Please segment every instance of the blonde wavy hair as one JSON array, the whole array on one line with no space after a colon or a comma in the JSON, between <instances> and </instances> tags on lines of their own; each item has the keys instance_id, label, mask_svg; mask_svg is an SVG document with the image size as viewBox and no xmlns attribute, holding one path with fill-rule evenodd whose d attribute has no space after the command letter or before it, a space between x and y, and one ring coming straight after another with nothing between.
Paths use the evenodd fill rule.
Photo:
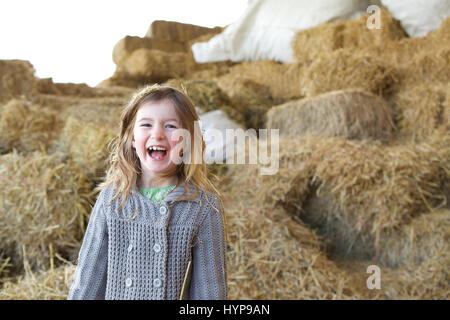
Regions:
<instances>
[{"instance_id":1,"label":"blonde wavy hair","mask_svg":"<svg viewBox=\"0 0 450 320\"><path fill-rule=\"evenodd\" d=\"M182 182L191 182L195 189L194 194L189 197L185 196L189 190L189 185L186 183L186 189L181 198L186 200L195 198L198 193L198 188L212 194L216 194L219 198L219 204L223 209L221 195L207 175L209 175L217 180L217 176L209 172L203 157L206 147L200 130L194 130L194 126L198 124L199 117L192 102L186 94L170 86L156 85L150 85L139 90L135 93L122 112L120 120L120 130L117 136L111 141L110 146L112 150L109 157L109 164L104 181L95 190L100 191L106 187L113 186L116 191L113 200L117 200L121 195L121 201L119 209L123 206L129 197L133 188L137 185L138 177L141 173L141 168L140 161L135 150L132 146L134 125L135 126L137 112L145 103L166 100L170 101L173 105L177 114L181 121L181 125L183 129L187 129L191 135L191 150L192 154L200 154L202 161L193 161L193 164L183 162L170 172L163 172L160 176L161 179L168 176L177 175L178 181L175 188L182 184ZM193 143L194 139L202 143Z\"/></svg>"}]
</instances>

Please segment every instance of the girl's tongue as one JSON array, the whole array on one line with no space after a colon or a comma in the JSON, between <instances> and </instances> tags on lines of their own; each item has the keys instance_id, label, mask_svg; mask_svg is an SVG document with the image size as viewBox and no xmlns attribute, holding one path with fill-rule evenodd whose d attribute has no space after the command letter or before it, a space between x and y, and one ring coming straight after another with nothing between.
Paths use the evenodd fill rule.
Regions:
<instances>
[{"instance_id":1,"label":"girl's tongue","mask_svg":"<svg viewBox=\"0 0 450 320\"><path fill-rule=\"evenodd\" d=\"M150 157L156 160L159 160L163 159L166 154L167 151L157 150L153 150L151 151L150 152Z\"/></svg>"}]
</instances>

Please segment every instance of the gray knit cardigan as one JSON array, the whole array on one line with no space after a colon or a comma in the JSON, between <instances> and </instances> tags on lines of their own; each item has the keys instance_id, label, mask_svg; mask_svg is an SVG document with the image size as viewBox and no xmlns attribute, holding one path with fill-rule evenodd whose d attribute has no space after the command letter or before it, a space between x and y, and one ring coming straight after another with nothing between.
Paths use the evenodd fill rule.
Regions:
<instances>
[{"instance_id":1,"label":"gray knit cardigan","mask_svg":"<svg viewBox=\"0 0 450 320\"><path fill-rule=\"evenodd\" d=\"M178 200L187 186L183 183L172 191L162 202L154 202L142 195L136 186L124 206L118 211L118 201L112 201L113 187L107 187L101 191L92 212L79 254L74 280L69 292L68 299L118 299L122 300L155 299L179 299L188 263L192 258L191 280L188 289L188 299L227 299L227 289L226 248L223 211L216 196L206 193L199 189L197 197L192 200ZM188 195L192 195L195 189L190 182Z\"/></svg>"}]
</instances>

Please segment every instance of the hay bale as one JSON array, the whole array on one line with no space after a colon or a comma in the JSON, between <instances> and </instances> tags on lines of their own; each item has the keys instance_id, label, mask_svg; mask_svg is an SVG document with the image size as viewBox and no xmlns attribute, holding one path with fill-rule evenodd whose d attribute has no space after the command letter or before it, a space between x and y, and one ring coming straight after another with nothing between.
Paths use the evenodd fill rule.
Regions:
<instances>
[{"instance_id":1,"label":"hay bale","mask_svg":"<svg viewBox=\"0 0 450 320\"><path fill-rule=\"evenodd\" d=\"M61 112L65 119L71 117L79 121L108 128L113 131L119 130L120 116L124 106L129 101L129 97L112 97L110 98L103 98L81 99L74 101L69 100L65 103L65 99L60 102L63 109Z\"/></svg>"},{"instance_id":2,"label":"hay bale","mask_svg":"<svg viewBox=\"0 0 450 320\"><path fill-rule=\"evenodd\" d=\"M182 79L172 79L164 83L164 85L172 86L187 93L194 105L199 107L203 112L211 111L217 109L221 106L226 105L231 105L230 98L221 90L216 81L209 79L186 80Z\"/></svg>"},{"instance_id":3,"label":"hay bale","mask_svg":"<svg viewBox=\"0 0 450 320\"><path fill-rule=\"evenodd\" d=\"M270 93L268 86L258 82L243 74L237 74L236 76L232 75L228 75L220 78L217 81L218 86L225 92L239 109L243 110L249 106L261 105L262 106L271 106L274 104L274 100Z\"/></svg>"},{"instance_id":4,"label":"hay bale","mask_svg":"<svg viewBox=\"0 0 450 320\"><path fill-rule=\"evenodd\" d=\"M230 98L236 110L238 110L245 117L245 127L257 129L265 127L266 112L275 104L281 100L279 99L274 99L270 93L270 89L267 85L259 83L252 79L244 75L237 74L235 77L234 74L222 77L217 80L218 85Z\"/></svg>"},{"instance_id":5,"label":"hay bale","mask_svg":"<svg viewBox=\"0 0 450 320\"><path fill-rule=\"evenodd\" d=\"M405 88L410 88L425 83L435 84L440 83L447 86L450 81L450 46L444 47L436 51L432 50L421 53L417 53L408 63L398 66L396 71L397 77L396 91L399 91Z\"/></svg>"},{"instance_id":6,"label":"hay bale","mask_svg":"<svg viewBox=\"0 0 450 320\"><path fill-rule=\"evenodd\" d=\"M10 151L14 148L21 152L29 152L37 150L42 150L46 151L59 132L62 126L62 122L55 111L50 108L40 106L24 100L19 100L13 99L6 104L0 111L0 152L5 153Z\"/></svg>"},{"instance_id":7,"label":"hay bale","mask_svg":"<svg viewBox=\"0 0 450 320\"><path fill-rule=\"evenodd\" d=\"M76 266L71 264L67 264L56 268L51 267L49 270L42 270L38 272L34 272L30 269L26 267L26 274L18 277L16 281L11 281L5 282L3 286L0 290L0 300L66 300L73 278L75 272Z\"/></svg>"},{"instance_id":8,"label":"hay bale","mask_svg":"<svg viewBox=\"0 0 450 320\"><path fill-rule=\"evenodd\" d=\"M177 22L160 20L154 20L151 24L145 36L152 39L182 42L187 42L194 39L204 35L214 35L219 33L223 31L222 27L211 28Z\"/></svg>"},{"instance_id":9,"label":"hay bale","mask_svg":"<svg viewBox=\"0 0 450 320\"><path fill-rule=\"evenodd\" d=\"M450 252L450 210L445 210L440 209L427 213L423 214L415 218L408 224L387 231L381 235L380 252L378 253L377 260L381 265L390 266L391 268L419 266L436 257L443 257L447 255L446 266L450 262L448 252Z\"/></svg>"},{"instance_id":10,"label":"hay bale","mask_svg":"<svg viewBox=\"0 0 450 320\"><path fill-rule=\"evenodd\" d=\"M294 220L281 207L269 208L264 206L254 192L256 179L259 173L255 166L231 166L226 174L232 187L227 190L223 190L224 194L228 232L228 252L229 270L228 279L230 299L360 299L365 297L363 293L353 288L351 276L341 271L332 261L328 260L321 250L321 240L316 234L300 222Z\"/></svg>"},{"instance_id":11,"label":"hay bale","mask_svg":"<svg viewBox=\"0 0 450 320\"><path fill-rule=\"evenodd\" d=\"M133 36L126 36L117 42L113 49L113 60L116 65L122 65L125 61L135 50L143 48L150 49L154 49L167 52L186 52L186 47L183 42L168 40L159 39L144 37L144 38Z\"/></svg>"},{"instance_id":12,"label":"hay bale","mask_svg":"<svg viewBox=\"0 0 450 320\"><path fill-rule=\"evenodd\" d=\"M388 140L392 138L393 134L393 124L391 110L386 102L381 98L375 95L359 90L348 90L336 91L323 94L316 97L291 101L273 108L269 110L267 116L268 120L267 125L268 129L280 129L280 134L286 136L314 136L325 137L342 136L351 139L375 139Z\"/></svg>"},{"instance_id":13,"label":"hay bale","mask_svg":"<svg viewBox=\"0 0 450 320\"><path fill-rule=\"evenodd\" d=\"M423 300L428 299L448 300L450 297L449 285L450 276L448 267L450 263L449 232L449 217L450 213L448 210L435 213L431 219L441 224L432 223L435 229L428 229L426 225L419 228L424 233L425 239L430 246L420 246L418 249L422 251L428 251L423 253L426 257L420 265L414 264L408 264L403 267L390 272L385 273L383 280L387 287L385 290L387 296L391 299L411 299L411 298ZM410 234L414 240L408 243L416 245L420 243L420 235ZM436 230L441 237L432 235ZM426 224L428 217L422 221Z\"/></svg>"},{"instance_id":14,"label":"hay bale","mask_svg":"<svg viewBox=\"0 0 450 320\"><path fill-rule=\"evenodd\" d=\"M225 112L230 119L242 125L245 125L245 117L241 110L238 110L228 96L220 88L215 80L207 79L190 80L186 79L172 79L164 83L166 85L172 86L186 92L189 97L195 106L199 107L202 113L220 109Z\"/></svg>"},{"instance_id":15,"label":"hay bale","mask_svg":"<svg viewBox=\"0 0 450 320\"><path fill-rule=\"evenodd\" d=\"M338 50L322 55L315 60L305 71L304 86L304 92L307 97L315 96L326 92L338 90L359 88L372 93L380 95L386 94L394 79L393 69L385 62L369 54L354 52L348 49L338 49Z\"/></svg>"},{"instance_id":16,"label":"hay bale","mask_svg":"<svg viewBox=\"0 0 450 320\"><path fill-rule=\"evenodd\" d=\"M450 84L420 84L418 85L401 91L392 99L394 106L396 121L400 138L415 141L422 141L428 137L436 128L443 124L449 124L448 111L448 102L450 98Z\"/></svg>"},{"instance_id":17,"label":"hay bale","mask_svg":"<svg viewBox=\"0 0 450 320\"><path fill-rule=\"evenodd\" d=\"M301 98L305 95L302 90L303 84L304 73L306 69L302 64L295 63L289 64L282 64L272 61L260 61L256 62L243 62L234 66L230 67L228 73L218 78L218 83L222 83L224 88L230 87L235 79L249 79L260 85L268 88L268 92L274 101L274 104L279 104L288 100Z\"/></svg>"},{"instance_id":18,"label":"hay bale","mask_svg":"<svg viewBox=\"0 0 450 320\"><path fill-rule=\"evenodd\" d=\"M383 8L380 12L381 29L370 29L366 26L369 15L363 15L357 19L346 21L337 21L322 24L316 27L300 31L296 35L292 43L294 56L299 63L310 64L316 59L333 51L344 48L354 51L363 51L373 47L385 48L387 43L405 38L406 35L399 22L393 18L391 14Z\"/></svg>"},{"instance_id":19,"label":"hay bale","mask_svg":"<svg viewBox=\"0 0 450 320\"><path fill-rule=\"evenodd\" d=\"M108 145L115 138L116 133L108 127L79 120L73 117L69 116L59 138L56 142L54 149L68 155L79 168L91 179L96 181L104 176L107 165L107 159L109 154Z\"/></svg>"},{"instance_id":20,"label":"hay bale","mask_svg":"<svg viewBox=\"0 0 450 320\"><path fill-rule=\"evenodd\" d=\"M70 161L65 163L61 161L63 155L57 154L48 155L40 152L35 152L25 157L15 152L0 156L0 210L2 214L0 218L0 242L5 253L9 256L16 272L21 269L25 251L31 268L47 268L50 263L51 252L71 259L75 257L84 231L90 209L91 191L91 184L81 170Z\"/></svg>"},{"instance_id":21,"label":"hay bale","mask_svg":"<svg viewBox=\"0 0 450 320\"><path fill-rule=\"evenodd\" d=\"M152 49L141 48L136 50L124 61L123 65L119 65L127 76L138 79L141 79L148 82L164 82L171 78L183 77L187 73L188 67L186 64L187 58L186 53L168 53L163 51Z\"/></svg>"},{"instance_id":22,"label":"hay bale","mask_svg":"<svg viewBox=\"0 0 450 320\"><path fill-rule=\"evenodd\" d=\"M280 203L291 212L313 227L318 229L318 233L328 238L331 253L341 256L354 257L363 260L372 259L380 248L380 235L408 223L415 217L442 204L445 198L442 187L448 179L450 164L448 160L450 135L435 136L432 140L419 144L413 144L386 146L373 142L360 142L347 140L340 138L304 139L296 144L291 141L281 141L279 145L286 145L297 150L297 158L306 160L300 165L286 165L291 169L281 172L287 175L286 180L291 181L290 186L283 186L284 194L276 197L270 195L266 196L273 204ZM293 195L298 188L297 181L302 181L303 186L301 191L308 193L298 200ZM267 193L263 186L269 186L273 190L281 187L271 184L271 180L268 176L261 189Z\"/></svg>"},{"instance_id":23,"label":"hay bale","mask_svg":"<svg viewBox=\"0 0 450 320\"><path fill-rule=\"evenodd\" d=\"M0 60L0 103L4 103L14 98L30 98L36 93L34 72L36 71L30 62L21 60Z\"/></svg>"}]
</instances>

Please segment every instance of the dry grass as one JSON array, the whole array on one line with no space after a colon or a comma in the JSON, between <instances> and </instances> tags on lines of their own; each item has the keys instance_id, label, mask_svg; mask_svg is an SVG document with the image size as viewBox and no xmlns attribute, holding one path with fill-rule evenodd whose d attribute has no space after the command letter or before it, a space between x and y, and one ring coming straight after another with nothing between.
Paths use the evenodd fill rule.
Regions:
<instances>
[{"instance_id":1,"label":"dry grass","mask_svg":"<svg viewBox=\"0 0 450 320\"><path fill-rule=\"evenodd\" d=\"M75 266L67 263L56 268L52 265L48 270L36 272L32 270L25 259L24 261L25 269L25 274L20 276L14 281L7 281L0 290L0 300L66 300L72 281L75 270Z\"/></svg>"},{"instance_id":2,"label":"dry grass","mask_svg":"<svg viewBox=\"0 0 450 320\"><path fill-rule=\"evenodd\" d=\"M237 166L229 168L230 184L235 187L224 191L228 231L228 266L229 295L230 299L356 299L364 297L361 293L350 285L352 278L336 267L332 261L328 260L320 249L321 245L320 238L301 222L293 220L281 207L269 208L264 206L254 192L254 180L250 179L248 172L257 169L250 166Z\"/></svg>"},{"instance_id":3,"label":"dry grass","mask_svg":"<svg viewBox=\"0 0 450 320\"><path fill-rule=\"evenodd\" d=\"M279 104L288 100L301 98L305 95L302 90L304 73L307 68L300 63L282 64L272 61L260 61L256 62L243 62L229 68L229 72L217 78L219 85L222 84L224 90L227 91L227 87L231 87L236 79L249 79L258 84L267 88L270 97L274 100L274 104Z\"/></svg>"},{"instance_id":4,"label":"dry grass","mask_svg":"<svg viewBox=\"0 0 450 320\"><path fill-rule=\"evenodd\" d=\"M441 132L435 134L433 138L421 144L413 144L384 146L377 142L361 141L352 141L342 138L293 138L280 140L280 169L277 175L247 178L255 183L259 193L267 208L283 205L289 212L299 217L329 239L332 251L340 255L367 260L377 255L380 248L380 237L384 230L391 230L408 223L416 216L442 204L445 200L443 186L448 179L450 170L449 157L449 135Z\"/></svg>"},{"instance_id":5,"label":"dry grass","mask_svg":"<svg viewBox=\"0 0 450 320\"><path fill-rule=\"evenodd\" d=\"M80 169L71 162L61 162L62 155L56 153L51 155L35 152L25 157L15 152L0 156L0 210L2 214L0 218L0 242L6 255L11 257L11 262L15 268L20 268L23 257L23 247L26 251L31 268L46 268L49 264L49 255L51 250L65 257L71 256L78 247L83 234L86 222L90 209L90 202L92 198L91 190L92 186Z\"/></svg>"},{"instance_id":6,"label":"dry grass","mask_svg":"<svg viewBox=\"0 0 450 320\"><path fill-rule=\"evenodd\" d=\"M313 98L290 101L282 105L271 108L267 115L267 128L272 129L279 129L281 135L294 137L307 136L325 137L342 136L351 139L374 139L389 140L393 138L394 128L391 110L387 103L381 98L375 95L359 90L344 90L325 93Z\"/></svg>"},{"instance_id":7,"label":"dry grass","mask_svg":"<svg viewBox=\"0 0 450 320\"><path fill-rule=\"evenodd\" d=\"M345 48L349 50L356 51L367 50L374 47L382 49L386 47L388 43L402 39L407 37L399 22L394 19L389 12L384 9L380 11L381 25L381 29L369 29L367 26L368 15L362 16L358 19L347 21L341 21L326 23L320 25L316 27L304 30L297 33L293 41L292 46L296 60L309 65L322 56L339 49Z\"/></svg>"},{"instance_id":8,"label":"dry grass","mask_svg":"<svg viewBox=\"0 0 450 320\"><path fill-rule=\"evenodd\" d=\"M13 99L8 102L4 107L0 109L0 152L5 153L10 151L14 148L21 152L29 152L39 150L47 150L51 144L52 140L56 138L62 126L62 122L55 111L50 108L43 107L26 101Z\"/></svg>"},{"instance_id":9,"label":"dry grass","mask_svg":"<svg viewBox=\"0 0 450 320\"><path fill-rule=\"evenodd\" d=\"M9 101L10 99L17 98L30 97L36 93L36 87L34 74L35 72L34 67L28 61L18 60L0 60L0 104Z\"/></svg>"},{"instance_id":10,"label":"dry grass","mask_svg":"<svg viewBox=\"0 0 450 320\"><path fill-rule=\"evenodd\" d=\"M123 64L117 67L120 68L129 76L133 78L142 79L149 83L158 83L166 81L169 79L183 77L187 71L187 54L183 53L168 53L163 51L151 49L140 48L136 50L127 58Z\"/></svg>"},{"instance_id":11,"label":"dry grass","mask_svg":"<svg viewBox=\"0 0 450 320\"><path fill-rule=\"evenodd\" d=\"M345 48L321 55L309 66L305 73L304 84L304 88L305 96L310 97L318 95L327 92L338 90L359 88L372 93L380 95L386 94L394 80L393 68L386 62L377 58L372 55L353 51L349 49Z\"/></svg>"},{"instance_id":12,"label":"dry grass","mask_svg":"<svg viewBox=\"0 0 450 320\"><path fill-rule=\"evenodd\" d=\"M65 125L56 144L55 149L69 156L78 167L90 178L96 181L102 177L106 173L108 155L110 151L107 147L117 134L107 127L87 122L82 122L70 116L66 121Z\"/></svg>"},{"instance_id":13,"label":"dry grass","mask_svg":"<svg viewBox=\"0 0 450 320\"><path fill-rule=\"evenodd\" d=\"M414 141L423 141L441 125L449 124L448 117L448 102L450 98L450 84L428 84L420 83L420 84L399 92L395 98L394 108L396 115L396 121L399 132L398 131L399 138Z\"/></svg>"}]
</instances>

